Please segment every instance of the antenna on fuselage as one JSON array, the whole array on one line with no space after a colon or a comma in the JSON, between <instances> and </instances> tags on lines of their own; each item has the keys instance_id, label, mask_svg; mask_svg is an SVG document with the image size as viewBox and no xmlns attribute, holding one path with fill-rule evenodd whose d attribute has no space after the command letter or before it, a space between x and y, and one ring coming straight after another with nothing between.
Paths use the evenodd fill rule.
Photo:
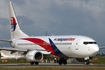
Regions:
<instances>
[{"instance_id":1,"label":"antenna on fuselage","mask_svg":"<svg viewBox=\"0 0 105 70\"><path fill-rule=\"evenodd\" d=\"M47 30L46 32L46 36L48 36Z\"/></svg>"}]
</instances>

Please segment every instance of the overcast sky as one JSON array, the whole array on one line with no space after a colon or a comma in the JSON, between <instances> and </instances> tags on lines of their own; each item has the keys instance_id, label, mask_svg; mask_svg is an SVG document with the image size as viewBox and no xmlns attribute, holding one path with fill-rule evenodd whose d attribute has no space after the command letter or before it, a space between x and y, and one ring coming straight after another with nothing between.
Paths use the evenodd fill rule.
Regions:
<instances>
[{"instance_id":1,"label":"overcast sky","mask_svg":"<svg viewBox=\"0 0 105 70\"><path fill-rule=\"evenodd\" d=\"M41 35L39 36L45 35L46 30L48 33L48 35L83 35L88 36L92 38L101 46L105 45L105 0L11 0L15 9L16 14L18 19L19 24L21 25L21 29L27 34L31 36L36 36ZM9 0L0 0L0 39L10 39L9 23L9 19L8 4Z\"/></svg>"}]
</instances>

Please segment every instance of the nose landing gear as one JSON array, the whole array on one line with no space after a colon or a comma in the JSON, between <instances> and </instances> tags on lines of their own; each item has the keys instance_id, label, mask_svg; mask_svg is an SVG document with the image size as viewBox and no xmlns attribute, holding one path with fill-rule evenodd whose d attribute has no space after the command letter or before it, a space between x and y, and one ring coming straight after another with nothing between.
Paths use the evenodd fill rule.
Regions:
<instances>
[{"instance_id":1,"label":"nose landing gear","mask_svg":"<svg viewBox=\"0 0 105 70\"><path fill-rule=\"evenodd\" d=\"M91 64L90 63L90 60L88 60L84 63L87 65Z\"/></svg>"}]
</instances>

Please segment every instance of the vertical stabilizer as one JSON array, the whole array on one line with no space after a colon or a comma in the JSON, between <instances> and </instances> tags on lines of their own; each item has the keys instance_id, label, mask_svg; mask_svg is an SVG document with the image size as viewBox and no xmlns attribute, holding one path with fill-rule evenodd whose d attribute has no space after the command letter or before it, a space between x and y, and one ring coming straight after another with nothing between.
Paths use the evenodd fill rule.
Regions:
<instances>
[{"instance_id":1,"label":"vertical stabilizer","mask_svg":"<svg viewBox=\"0 0 105 70\"><path fill-rule=\"evenodd\" d=\"M17 20L16 15L11 2L9 2L9 8L10 20L10 26L11 38L22 37L28 37L28 35L23 32L20 28Z\"/></svg>"}]
</instances>

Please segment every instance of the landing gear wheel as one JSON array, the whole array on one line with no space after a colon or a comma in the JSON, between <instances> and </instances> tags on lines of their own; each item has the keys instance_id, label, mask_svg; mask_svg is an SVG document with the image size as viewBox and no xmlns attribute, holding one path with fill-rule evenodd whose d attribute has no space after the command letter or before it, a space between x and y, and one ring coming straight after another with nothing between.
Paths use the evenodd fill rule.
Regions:
<instances>
[{"instance_id":1,"label":"landing gear wheel","mask_svg":"<svg viewBox=\"0 0 105 70\"><path fill-rule=\"evenodd\" d=\"M31 65L34 65L34 62L30 62Z\"/></svg>"},{"instance_id":2,"label":"landing gear wheel","mask_svg":"<svg viewBox=\"0 0 105 70\"><path fill-rule=\"evenodd\" d=\"M62 65L62 59L60 57L59 61L59 65Z\"/></svg>"},{"instance_id":3,"label":"landing gear wheel","mask_svg":"<svg viewBox=\"0 0 105 70\"><path fill-rule=\"evenodd\" d=\"M64 57L63 62L63 64L66 65L67 63L67 61Z\"/></svg>"},{"instance_id":4,"label":"landing gear wheel","mask_svg":"<svg viewBox=\"0 0 105 70\"><path fill-rule=\"evenodd\" d=\"M35 65L33 64L37 65L40 63L38 62L30 62L31 65Z\"/></svg>"},{"instance_id":5,"label":"landing gear wheel","mask_svg":"<svg viewBox=\"0 0 105 70\"><path fill-rule=\"evenodd\" d=\"M86 65L89 65L90 63L89 59L87 62L86 60Z\"/></svg>"},{"instance_id":6,"label":"landing gear wheel","mask_svg":"<svg viewBox=\"0 0 105 70\"><path fill-rule=\"evenodd\" d=\"M35 62L35 65L38 65L39 63L40 62Z\"/></svg>"},{"instance_id":7,"label":"landing gear wheel","mask_svg":"<svg viewBox=\"0 0 105 70\"><path fill-rule=\"evenodd\" d=\"M63 65L62 64L66 65L67 64L67 60L64 58L60 58L59 61L59 65Z\"/></svg>"}]
</instances>

